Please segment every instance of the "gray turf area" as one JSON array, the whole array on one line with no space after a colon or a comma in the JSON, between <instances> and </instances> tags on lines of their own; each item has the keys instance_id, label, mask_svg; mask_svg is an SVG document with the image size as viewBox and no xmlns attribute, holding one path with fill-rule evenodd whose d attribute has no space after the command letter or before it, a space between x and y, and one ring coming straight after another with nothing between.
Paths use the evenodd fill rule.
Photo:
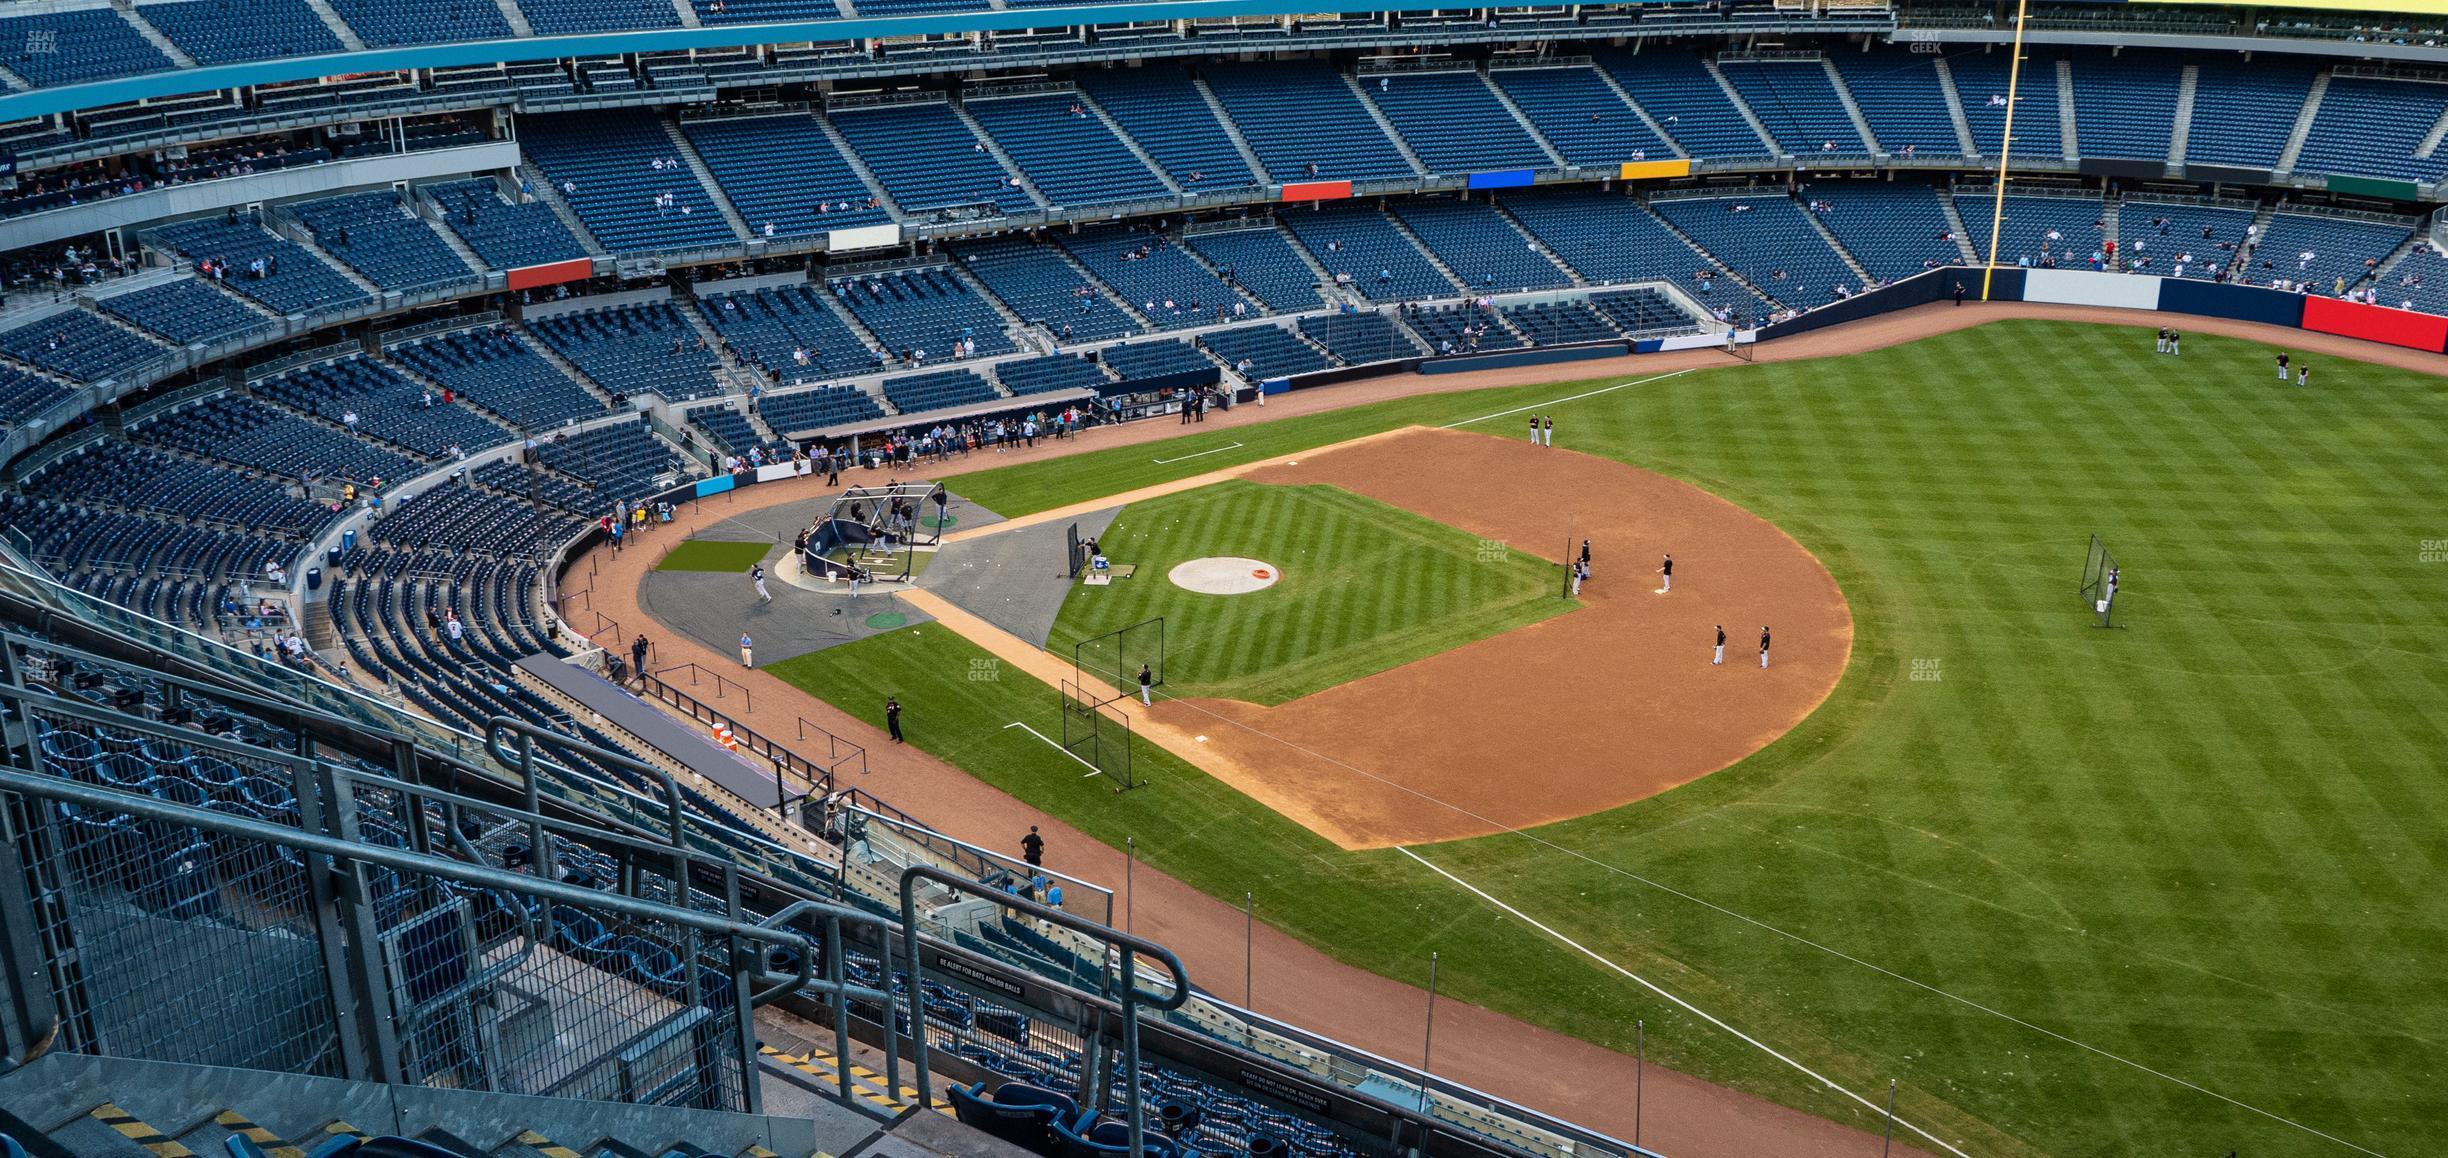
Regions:
<instances>
[{"instance_id":1,"label":"gray turf area","mask_svg":"<svg viewBox=\"0 0 2448 1158\"><path fill-rule=\"evenodd\" d=\"M1124 508L1117 506L1063 522L1046 523L948 545L917 579L917 584L1037 647L1044 648L1073 582L1066 572L1067 528L1075 522L1082 538L1101 536Z\"/></svg>"}]
</instances>

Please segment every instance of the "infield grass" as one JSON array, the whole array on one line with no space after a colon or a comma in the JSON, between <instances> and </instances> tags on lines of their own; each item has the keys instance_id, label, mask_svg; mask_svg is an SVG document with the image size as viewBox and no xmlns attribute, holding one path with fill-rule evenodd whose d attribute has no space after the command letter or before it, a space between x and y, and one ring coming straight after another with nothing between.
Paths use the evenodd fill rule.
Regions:
<instances>
[{"instance_id":1,"label":"infield grass","mask_svg":"<svg viewBox=\"0 0 2448 1158\"><path fill-rule=\"evenodd\" d=\"M1075 643L1157 617L1165 617L1165 687L1169 695L1220 697L1273 705L1560 614L1578 605L1559 596L1560 572L1553 566L1401 509L1331 486L1278 486L1230 480L1130 505L1099 540L1108 557L1138 565L1133 579L1102 586L1075 585L1054 627L1049 650L1069 656ZM1166 574L1177 563L1208 556L1242 556L1273 564L1282 577L1271 587L1239 595L1196 594L1171 584Z\"/></svg>"},{"instance_id":2,"label":"infield grass","mask_svg":"<svg viewBox=\"0 0 2448 1158\"><path fill-rule=\"evenodd\" d=\"M701 539L690 539L674 547L655 568L662 571L743 572L756 563L773 547L773 543Z\"/></svg>"},{"instance_id":3,"label":"infield grass","mask_svg":"<svg viewBox=\"0 0 2448 1158\"><path fill-rule=\"evenodd\" d=\"M1856 615L1853 664L1827 703L1793 732L1737 766L1651 800L1532 831L1413 851L1872 1099L1898 1078L1899 1113L1973 1154L2402 1155L2437 1152L2448 1125L2448 649L2448 393L2439 378L2325 358L2314 390L2277 387L2267 345L2196 334L2182 359L2153 355L2146 329L2013 321L1838 360L1729 366L1554 407L1561 445L1615 456L1702 485L1781 525L1830 566ZM1392 851L1346 854L1149 747L1138 755L1149 786L1114 797L1003 723L1049 716L1052 698L1020 677L968 681L974 647L932 628L827 650L776 669L867 718L885 685L910 705L913 741L1016 794L1220 897L1254 891L1268 920L1345 960L1416 983L1428 949L1442 953L1444 992L1621 1049L1644 1019L1652 1057L1859 1126L1874 1119ZM1414 422L1443 423L1584 392L1585 382L1422 398L966 476L959 490L1010 515ZM2086 536L2101 532L2124 566L2119 630L2096 630L2075 597ZM1167 467L1150 462L1238 439L1249 447Z\"/></svg>"}]
</instances>

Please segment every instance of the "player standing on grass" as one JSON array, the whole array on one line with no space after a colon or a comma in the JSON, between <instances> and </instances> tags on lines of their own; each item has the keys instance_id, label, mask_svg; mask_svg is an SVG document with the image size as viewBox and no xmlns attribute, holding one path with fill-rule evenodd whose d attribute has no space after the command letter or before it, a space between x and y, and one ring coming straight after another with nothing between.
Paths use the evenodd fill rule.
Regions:
<instances>
[{"instance_id":1,"label":"player standing on grass","mask_svg":"<svg viewBox=\"0 0 2448 1158\"><path fill-rule=\"evenodd\" d=\"M1543 419L1543 445L1551 448L1553 444L1553 423L1552 416L1548 416Z\"/></svg>"},{"instance_id":2,"label":"player standing on grass","mask_svg":"<svg viewBox=\"0 0 2448 1158\"><path fill-rule=\"evenodd\" d=\"M1764 670L1769 667L1771 636L1768 626L1763 626L1760 638L1760 666Z\"/></svg>"},{"instance_id":3,"label":"player standing on grass","mask_svg":"<svg viewBox=\"0 0 2448 1158\"><path fill-rule=\"evenodd\" d=\"M1138 675L1139 690L1144 705L1152 707L1152 671L1150 665L1143 663L1141 670Z\"/></svg>"},{"instance_id":4,"label":"player standing on grass","mask_svg":"<svg viewBox=\"0 0 2448 1158\"><path fill-rule=\"evenodd\" d=\"M2281 384L2286 384L2289 380L2289 357L2287 353L2282 352L2276 355L2277 379Z\"/></svg>"},{"instance_id":5,"label":"player standing on grass","mask_svg":"<svg viewBox=\"0 0 2448 1158\"><path fill-rule=\"evenodd\" d=\"M2165 327L2159 327L2156 337L2155 352L2164 354L2169 351L2170 330Z\"/></svg>"},{"instance_id":6,"label":"player standing on grass","mask_svg":"<svg viewBox=\"0 0 2448 1158\"><path fill-rule=\"evenodd\" d=\"M2310 364L2306 362L2298 365L2296 384L2299 388L2309 386Z\"/></svg>"},{"instance_id":7,"label":"player standing on grass","mask_svg":"<svg viewBox=\"0 0 2448 1158\"><path fill-rule=\"evenodd\" d=\"M1539 445L1541 440L1541 418L1534 414L1529 418L1530 440L1533 445Z\"/></svg>"},{"instance_id":8,"label":"player standing on grass","mask_svg":"<svg viewBox=\"0 0 2448 1158\"><path fill-rule=\"evenodd\" d=\"M2168 332L2167 354L2181 356L2181 332L2171 328Z\"/></svg>"},{"instance_id":9,"label":"player standing on grass","mask_svg":"<svg viewBox=\"0 0 2448 1158\"><path fill-rule=\"evenodd\" d=\"M1715 630L1715 642L1712 665L1722 665L1726 638L1726 633L1720 623Z\"/></svg>"},{"instance_id":10,"label":"player standing on grass","mask_svg":"<svg viewBox=\"0 0 2448 1158\"><path fill-rule=\"evenodd\" d=\"M1661 566L1658 570L1662 577L1662 586L1658 589L1658 593L1663 594L1671 591L1673 564L1671 554L1666 554Z\"/></svg>"}]
</instances>

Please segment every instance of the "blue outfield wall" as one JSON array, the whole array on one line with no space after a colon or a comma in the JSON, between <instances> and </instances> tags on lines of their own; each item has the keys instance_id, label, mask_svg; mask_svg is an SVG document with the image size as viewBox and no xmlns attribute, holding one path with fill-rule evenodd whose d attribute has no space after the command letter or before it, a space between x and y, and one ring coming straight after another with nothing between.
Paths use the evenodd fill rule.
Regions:
<instances>
[{"instance_id":1,"label":"blue outfield wall","mask_svg":"<svg viewBox=\"0 0 2448 1158\"><path fill-rule=\"evenodd\" d=\"M2164 279L2161 284L2158 306L2159 311L2239 320L2299 328L2305 315L2303 295L2264 288L2244 287L2178 279Z\"/></svg>"},{"instance_id":2,"label":"blue outfield wall","mask_svg":"<svg viewBox=\"0 0 2448 1158\"><path fill-rule=\"evenodd\" d=\"M1558 363L1622 356L1630 349L1623 341L1609 341L1582 345L1533 348L1434 358L1423 361L1416 369L1422 374L1441 374L1519 366Z\"/></svg>"},{"instance_id":3,"label":"blue outfield wall","mask_svg":"<svg viewBox=\"0 0 2448 1158\"><path fill-rule=\"evenodd\" d=\"M1765 327L1758 332L1758 341L1768 341L1929 303L1952 299L1957 283L1963 285L1967 304L1981 301L1984 275L1988 277L1988 299L1996 301L2022 301L2026 272L2019 268L2002 268L1990 271L1972 267L1951 267L1926 272L1882 288L1818 308L1786 322Z\"/></svg>"}]
</instances>

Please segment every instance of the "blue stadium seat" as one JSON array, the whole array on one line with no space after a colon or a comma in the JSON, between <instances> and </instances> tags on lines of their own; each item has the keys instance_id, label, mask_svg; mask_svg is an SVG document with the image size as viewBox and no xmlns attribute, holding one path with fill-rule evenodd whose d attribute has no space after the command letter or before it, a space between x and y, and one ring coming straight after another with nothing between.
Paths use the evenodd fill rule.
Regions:
<instances>
[{"instance_id":1,"label":"blue stadium seat","mask_svg":"<svg viewBox=\"0 0 2448 1158\"><path fill-rule=\"evenodd\" d=\"M2100 225L2104 218L2103 204L2094 197L2027 196L2010 193L2005 199L2005 224L1997 230L1996 260L2003 265L2041 264L2044 256L2053 255L2057 263L2069 268L2086 267L2107 240ZM1952 199L1968 231L1976 256L1986 260L1990 255L1994 197L1990 194L1961 194ZM2052 242L2047 236L2052 230L2060 236Z\"/></svg>"},{"instance_id":2,"label":"blue stadium seat","mask_svg":"<svg viewBox=\"0 0 2448 1158\"><path fill-rule=\"evenodd\" d=\"M156 229L152 235L200 264L208 259L223 269L216 281L221 287L253 299L282 315L307 315L364 307L373 300L357 285L311 251L247 221L231 224L222 218L201 218ZM257 258L266 260L266 274L257 277L249 267Z\"/></svg>"},{"instance_id":3,"label":"blue stadium seat","mask_svg":"<svg viewBox=\"0 0 2448 1158\"><path fill-rule=\"evenodd\" d=\"M46 410L67 400L76 392L55 380L0 363L0 431L21 424L39 416Z\"/></svg>"},{"instance_id":4,"label":"blue stadium seat","mask_svg":"<svg viewBox=\"0 0 2448 1158\"><path fill-rule=\"evenodd\" d=\"M886 347L888 355L906 365L922 357L927 362L951 359L954 343L965 339L975 342L980 357L1008 353L1015 348L1005 334L1003 318L963 280L946 267L937 266L837 279L830 284L831 291Z\"/></svg>"},{"instance_id":5,"label":"blue stadium seat","mask_svg":"<svg viewBox=\"0 0 2448 1158\"><path fill-rule=\"evenodd\" d=\"M702 315L733 352L789 380L812 377L837 377L871 372L885 363L883 357L859 338L814 285L796 284L742 293L704 292L715 287L701 287L697 305Z\"/></svg>"},{"instance_id":6,"label":"blue stadium seat","mask_svg":"<svg viewBox=\"0 0 2448 1158\"><path fill-rule=\"evenodd\" d=\"M1784 151L1801 158L1817 154L1864 154L1870 151L1840 99L1822 62L1815 59L1771 59L1720 59L1719 70Z\"/></svg>"},{"instance_id":7,"label":"blue stadium seat","mask_svg":"<svg viewBox=\"0 0 2448 1158\"><path fill-rule=\"evenodd\" d=\"M1494 310L1468 304L1431 307L1404 307L1402 323L1418 335L1428 350L1439 355L1458 354L1516 348L1524 344Z\"/></svg>"},{"instance_id":8,"label":"blue stadium seat","mask_svg":"<svg viewBox=\"0 0 2448 1158\"><path fill-rule=\"evenodd\" d=\"M687 423L701 432L718 452L747 456L752 449L761 449L770 453L780 445L760 437L751 423L731 401L719 405L707 406L684 412Z\"/></svg>"},{"instance_id":9,"label":"blue stadium seat","mask_svg":"<svg viewBox=\"0 0 2448 1158\"><path fill-rule=\"evenodd\" d=\"M879 223L890 218L873 193L849 166L822 127L806 113L770 116L682 120L682 129L755 236L765 236L769 224L775 237L806 236Z\"/></svg>"},{"instance_id":10,"label":"blue stadium seat","mask_svg":"<svg viewBox=\"0 0 2448 1158\"><path fill-rule=\"evenodd\" d=\"M590 112L528 116L521 119L521 145L593 235L608 248L625 251L647 251L737 245L738 239L704 187L680 158L679 149L652 115L633 112Z\"/></svg>"},{"instance_id":11,"label":"blue stadium seat","mask_svg":"<svg viewBox=\"0 0 2448 1158\"><path fill-rule=\"evenodd\" d=\"M504 201L495 182L488 178L434 184L424 188L442 210L442 221L493 269L507 270L586 258L586 249L547 204L532 200L514 204Z\"/></svg>"},{"instance_id":12,"label":"blue stadium seat","mask_svg":"<svg viewBox=\"0 0 2448 1158\"><path fill-rule=\"evenodd\" d=\"M1963 259L1961 247L1945 236L1953 231L1937 191L1926 185L1889 182L1822 182L1814 182L1803 190L1806 197L1831 207L1819 215L1821 221L1873 277L1888 281L1900 280L1937 266L1959 264Z\"/></svg>"},{"instance_id":13,"label":"blue stadium seat","mask_svg":"<svg viewBox=\"0 0 2448 1158\"><path fill-rule=\"evenodd\" d=\"M702 338L670 301L635 303L529 319L526 327L605 390L634 397L651 393L672 402L704 397L718 390L714 375L717 360L712 351L697 348Z\"/></svg>"},{"instance_id":14,"label":"blue stadium seat","mask_svg":"<svg viewBox=\"0 0 2448 1158\"><path fill-rule=\"evenodd\" d=\"M1766 294L1791 308L1808 309L1836 299L1837 285L1857 292L1864 287L1841 256L1813 229L1802 206L1780 192L1761 196L1710 197L1652 201L1652 209Z\"/></svg>"},{"instance_id":15,"label":"blue stadium seat","mask_svg":"<svg viewBox=\"0 0 2448 1158\"><path fill-rule=\"evenodd\" d=\"M1535 128L1574 166L1605 167L1628 162L1673 159L1674 147L1656 134L1593 68L1577 67L1490 68L1489 78L1520 107Z\"/></svg>"},{"instance_id":16,"label":"blue stadium seat","mask_svg":"<svg viewBox=\"0 0 2448 1158\"><path fill-rule=\"evenodd\" d=\"M1564 287L1571 284L1570 277L1540 253L1540 248L1508 220L1490 201L1414 197L1388 202L1394 213L1418 238L1427 251L1438 256L1472 292L1486 294Z\"/></svg>"},{"instance_id":17,"label":"blue stadium seat","mask_svg":"<svg viewBox=\"0 0 2448 1158\"><path fill-rule=\"evenodd\" d=\"M130 431L129 438L262 471L284 479L315 478L368 480L378 477L393 481L411 477L421 469L416 460L317 424L260 401L227 395L150 419Z\"/></svg>"},{"instance_id":18,"label":"blue stadium seat","mask_svg":"<svg viewBox=\"0 0 2448 1158\"><path fill-rule=\"evenodd\" d=\"M2214 59L2201 62L2198 69L2186 163L2229 165L2266 169L2275 168L2303 108L2318 67L2266 54L2250 59Z\"/></svg>"},{"instance_id":19,"label":"blue stadium seat","mask_svg":"<svg viewBox=\"0 0 2448 1158\"><path fill-rule=\"evenodd\" d=\"M113 8L99 7L0 18L0 62L35 86L77 84L172 68L174 64Z\"/></svg>"},{"instance_id":20,"label":"blue stadium seat","mask_svg":"<svg viewBox=\"0 0 2448 1158\"><path fill-rule=\"evenodd\" d=\"M1269 173L1278 182L1411 177L1414 171L1331 63L1291 62L1210 63L1201 69L1206 82Z\"/></svg>"},{"instance_id":21,"label":"blue stadium seat","mask_svg":"<svg viewBox=\"0 0 2448 1158\"><path fill-rule=\"evenodd\" d=\"M0 354L82 384L124 377L169 353L168 349L93 313L75 308L30 322L0 334Z\"/></svg>"},{"instance_id":22,"label":"blue stadium seat","mask_svg":"<svg viewBox=\"0 0 2448 1158\"><path fill-rule=\"evenodd\" d=\"M342 52L345 46L302 0L183 0L172 3L154 3L141 6L137 12L203 66Z\"/></svg>"},{"instance_id":23,"label":"blue stadium seat","mask_svg":"<svg viewBox=\"0 0 2448 1158\"><path fill-rule=\"evenodd\" d=\"M1398 301L1459 296L1463 291L1433 265L1427 256L1372 204L1338 204L1288 214L1283 222L1329 275L1349 275L1348 285L1373 301Z\"/></svg>"},{"instance_id":24,"label":"blue stadium seat","mask_svg":"<svg viewBox=\"0 0 2448 1158\"><path fill-rule=\"evenodd\" d=\"M2118 218L2121 263L2127 268L2141 273L2176 276L2204 280L2214 279L2247 241L2246 230L2257 214L2252 210L2183 204L2158 203L2128 199L2120 208Z\"/></svg>"},{"instance_id":25,"label":"blue stadium seat","mask_svg":"<svg viewBox=\"0 0 2448 1158\"><path fill-rule=\"evenodd\" d=\"M436 0L430 4L409 5L390 0L329 0L334 10L371 47L407 46L440 42L509 39L514 33L494 0Z\"/></svg>"},{"instance_id":26,"label":"blue stadium seat","mask_svg":"<svg viewBox=\"0 0 2448 1158\"><path fill-rule=\"evenodd\" d=\"M1085 70L1076 81L1107 114L1166 170L1167 175L1188 194L1247 188L1259 182L1188 76L1179 66L1151 63L1143 68Z\"/></svg>"},{"instance_id":27,"label":"blue stadium seat","mask_svg":"<svg viewBox=\"0 0 2448 1158\"><path fill-rule=\"evenodd\" d=\"M883 387L887 399L903 414L914 414L927 411L990 402L1002 396L981 378L967 370L944 370L906 376L886 381Z\"/></svg>"},{"instance_id":28,"label":"blue stadium seat","mask_svg":"<svg viewBox=\"0 0 2448 1158\"><path fill-rule=\"evenodd\" d=\"M656 492L659 477L682 474L682 459L641 421L611 424L576 433L558 433L542 441L536 450L539 461L554 470L595 488L604 507L616 499L636 500Z\"/></svg>"},{"instance_id":29,"label":"blue stadium seat","mask_svg":"<svg viewBox=\"0 0 2448 1158\"><path fill-rule=\"evenodd\" d=\"M1663 46L1640 54L1612 52L1598 56L1599 65L1693 158L1767 157L1772 151L1759 137L1698 58L1681 49Z\"/></svg>"},{"instance_id":30,"label":"blue stadium seat","mask_svg":"<svg viewBox=\"0 0 2448 1158\"><path fill-rule=\"evenodd\" d=\"M452 391L455 396L492 412L515 430L544 430L574 421L602 416L606 409L600 401L531 349L519 335L503 326L456 331L385 348L384 356Z\"/></svg>"},{"instance_id":31,"label":"blue stadium seat","mask_svg":"<svg viewBox=\"0 0 2448 1158\"><path fill-rule=\"evenodd\" d=\"M1888 153L1898 155L1954 156L1963 154L1964 146L1947 111L1945 91L1938 75L1935 54L1888 51L1860 52L1846 49L1829 55L1881 148Z\"/></svg>"},{"instance_id":32,"label":"blue stadium seat","mask_svg":"<svg viewBox=\"0 0 2448 1158\"><path fill-rule=\"evenodd\" d=\"M680 19L668 0L518 0L519 7L536 33L545 36L566 34L680 27Z\"/></svg>"},{"instance_id":33,"label":"blue stadium seat","mask_svg":"<svg viewBox=\"0 0 2448 1158\"><path fill-rule=\"evenodd\" d=\"M872 395L856 387L832 385L806 390L770 394L758 400L757 411L768 425L786 436L811 432L823 428L883 418L886 413Z\"/></svg>"},{"instance_id":34,"label":"blue stadium seat","mask_svg":"<svg viewBox=\"0 0 2448 1158\"><path fill-rule=\"evenodd\" d=\"M2413 220L2380 221L2302 213L2275 213L2248 257L2249 267L2236 272L2237 280L2264 287L2274 281L2310 284L2318 292L2338 293L2340 280L2350 289L2364 282L2372 267L2397 250L2418 227ZM2412 297L2426 312L2436 312L2428 277L2422 285L2405 285L2404 273L2420 273L2426 263L2415 259L2429 252L2428 246L2416 249L2380 286L2382 304L2396 305Z\"/></svg>"},{"instance_id":35,"label":"blue stadium seat","mask_svg":"<svg viewBox=\"0 0 2448 1158\"><path fill-rule=\"evenodd\" d=\"M1555 162L1472 69L1458 71L1390 74L1361 78L1363 90L1432 172L1446 174L1493 170L1554 168Z\"/></svg>"},{"instance_id":36,"label":"blue stadium seat","mask_svg":"<svg viewBox=\"0 0 2448 1158\"><path fill-rule=\"evenodd\" d=\"M968 205L991 205L1009 214L1035 209L1035 203L946 102L936 100L919 103L833 109L827 116L905 212Z\"/></svg>"},{"instance_id":37,"label":"blue stadium seat","mask_svg":"<svg viewBox=\"0 0 2448 1158\"><path fill-rule=\"evenodd\" d=\"M1426 352L1389 316L1376 312L1304 316L1297 322L1301 333L1347 365L1358 365L1415 357Z\"/></svg>"},{"instance_id":38,"label":"blue stadium seat","mask_svg":"<svg viewBox=\"0 0 2448 1158\"><path fill-rule=\"evenodd\" d=\"M1946 60L1975 144L1984 157L1999 157L2010 85L2010 62L2005 52L1955 54ZM2039 158L2061 157L2064 151L2060 115L2060 87L2053 58L2031 48L2016 91L2019 106L2016 110L2014 155Z\"/></svg>"},{"instance_id":39,"label":"blue stadium seat","mask_svg":"<svg viewBox=\"0 0 2448 1158\"><path fill-rule=\"evenodd\" d=\"M324 504L293 497L284 486L239 472L117 440L107 439L94 442L46 468L21 486L28 495L68 504L99 504L150 514L250 527L294 538L310 538L338 516Z\"/></svg>"},{"instance_id":40,"label":"blue stadium seat","mask_svg":"<svg viewBox=\"0 0 2448 1158\"><path fill-rule=\"evenodd\" d=\"M510 441L510 432L469 408L479 400L463 395L454 406L427 399L428 390L384 365L359 355L318 363L253 383L257 395L337 424L353 413L357 434L430 458L445 458L454 446L470 454ZM487 400L494 407L509 405L509 400L497 394Z\"/></svg>"},{"instance_id":41,"label":"blue stadium seat","mask_svg":"<svg viewBox=\"0 0 2448 1158\"><path fill-rule=\"evenodd\" d=\"M962 244L952 252L964 267L1027 323L1040 326L1064 343L1095 341L1141 332L1140 325L1051 248L1020 240L1004 239Z\"/></svg>"},{"instance_id":42,"label":"blue stadium seat","mask_svg":"<svg viewBox=\"0 0 2448 1158\"><path fill-rule=\"evenodd\" d=\"M841 13L832 0L690 0L699 20L706 25L745 23L827 20L838 19Z\"/></svg>"},{"instance_id":43,"label":"blue stadium seat","mask_svg":"<svg viewBox=\"0 0 2448 1158\"><path fill-rule=\"evenodd\" d=\"M2356 175L2433 182L2448 174L2448 152L2418 157L2419 145L2438 121L2448 97L2448 88L2440 84L2359 77L2332 77L2293 168L2296 172Z\"/></svg>"},{"instance_id":44,"label":"blue stadium seat","mask_svg":"<svg viewBox=\"0 0 2448 1158\"><path fill-rule=\"evenodd\" d=\"M1160 329L1205 325L1263 311L1163 235L1137 226L1093 229L1061 239L1063 247Z\"/></svg>"},{"instance_id":45,"label":"blue stadium seat","mask_svg":"<svg viewBox=\"0 0 2448 1158\"><path fill-rule=\"evenodd\" d=\"M1613 341L1622 337L1608 319L1586 304L1575 302L1554 302L1508 307L1499 311L1504 320L1534 345L1545 346Z\"/></svg>"},{"instance_id":46,"label":"blue stadium seat","mask_svg":"<svg viewBox=\"0 0 2448 1158\"><path fill-rule=\"evenodd\" d=\"M964 107L1012 159L1046 202L1057 207L1075 207L1168 198L1171 194L1159 179L1084 104L1076 93L1044 93L1018 96L970 98Z\"/></svg>"},{"instance_id":47,"label":"blue stadium seat","mask_svg":"<svg viewBox=\"0 0 2448 1158\"><path fill-rule=\"evenodd\" d=\"M385 290L407 293L478 284L482 280L423 219L410 212L394 191L378 191L295 203L287 207L314 233L317 243L327 252Z\"/></svg>"},{"instance_id":48,"label":"blue stadium seat","mask_svg":"<svg viewBox=\"0 0 2448 1158\"><path fill-rule=\"evenodd\" d=\"M1007 391L1016 396L1064 390L1094 389L1112 381L1097 362L1084 356L1059 354L1039 358L1007 360L994 365L995 378Z\"/></svg>"},{"instance_id":49,"label":"blue stadium seat","mask_svg":"<svg viewBox=\"0 0 2448 1158\"><path fill-rule=\"evenodd\" d=\"M1188 342L1179 340L1149 340L1108 346L1099 351L1099 357L1118 379L1125 381L1152 379L1177 374L1186 374L1215 369L1215 364Z\"/></svg>"},{"instance_id":50,"label":"blue stadium seat","mask_svg":"<svg viewBox=\"0 0 2448 1158\"><path fill-rule=\"evenodd\" d=\"M1294 312L1321 307L1317 272L1300 257L1289 238L1275 228L1264 226L1198 234L1184 238L1184 244L1217 270L1218 276L1274 312Z\"/></svg>"},{"instance_id":51,"label":"blue stadium seat","mask_svg":"<svg viewBox=\"0 0 2448 1158\"><path fill-rule=\"evenodd\" d=\"M2133 60L2102 53L2076 53L2069 58L2079 151L2084 157L2166 160L2172 147L2173 111L2179 92L2182 72L2175 68L2137 67ZM2216 136L2217 126L2205 124L2205 135Z\"/></svg>"}]
</instances>

